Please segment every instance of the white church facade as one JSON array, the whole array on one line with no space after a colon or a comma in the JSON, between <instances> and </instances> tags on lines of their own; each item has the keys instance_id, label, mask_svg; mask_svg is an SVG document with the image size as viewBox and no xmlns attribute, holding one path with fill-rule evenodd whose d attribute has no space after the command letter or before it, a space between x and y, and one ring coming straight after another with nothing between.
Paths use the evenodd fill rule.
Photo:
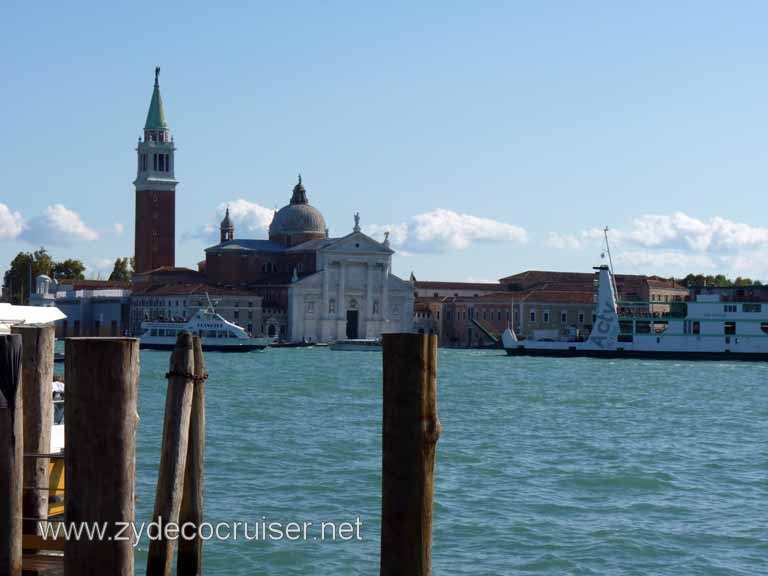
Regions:
<instances>
[{"instance_id":1,"label":"white church facade","mask_svg":"<svg viewBox=\"0 0 768 576\"><path fill-rule=\"evenodd\" d=\"M388 242L381 243L362 233L356 224L355 231L345 237L327 240L316 252L317 272L292 282L288 295L288 323L290 340L324 342L342 339L377 338L383 333L412 331L414 298L412 285L391 273L392 250L387 246Z\"/></svg>"}]
</instances>

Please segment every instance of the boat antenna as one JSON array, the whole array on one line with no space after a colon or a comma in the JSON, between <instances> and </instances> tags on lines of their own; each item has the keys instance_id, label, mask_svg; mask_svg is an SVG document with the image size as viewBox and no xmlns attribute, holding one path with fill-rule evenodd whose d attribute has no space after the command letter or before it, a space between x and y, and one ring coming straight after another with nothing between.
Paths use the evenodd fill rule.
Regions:
<instances>
[{"instance_id":1,"label":"boat antenna","mask_svg":"<svg viewBox=\"0 0 768 576\"><path fill-rule=\"evenodd\" d=\"M210 297L207 291L206 293L205 293L208 304L208 309L207 311L211 313L215 313L215 311L213 303L210 298Z\"/></svg>"},{"instance_id":2,"label":"boat antenna","mask_svg":"<svg viewBox=\"0 0 768 576\"><path fill-rule=\"evenodd\" d=\"M608 237L609 228L606 226L604 229L604 235L606 250L608 258L610 271L616 300L618 301L619 297L618 291L616 283L613 265L609 242Z\"/></svg>"}]
</instances>

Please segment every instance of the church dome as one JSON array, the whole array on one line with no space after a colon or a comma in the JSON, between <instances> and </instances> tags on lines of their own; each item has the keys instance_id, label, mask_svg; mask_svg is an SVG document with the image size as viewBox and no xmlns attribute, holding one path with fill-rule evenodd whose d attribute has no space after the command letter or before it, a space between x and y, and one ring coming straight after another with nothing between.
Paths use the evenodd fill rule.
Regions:
<instances>
[{"instance_id":1,"label":"church dome","mask_svg":"<svg viewBox=\"0 0 768 576\"><path fill-rule=\"evenodd\" d=\"M299 181L293 190L293 194L289 204L275 213L269 228L269 235L270 239L289 245L296 244L311 239L326 237L326 224L321 212L309 204L307 198L305 189L299 175Z\"/></svg>"}]
</instances>

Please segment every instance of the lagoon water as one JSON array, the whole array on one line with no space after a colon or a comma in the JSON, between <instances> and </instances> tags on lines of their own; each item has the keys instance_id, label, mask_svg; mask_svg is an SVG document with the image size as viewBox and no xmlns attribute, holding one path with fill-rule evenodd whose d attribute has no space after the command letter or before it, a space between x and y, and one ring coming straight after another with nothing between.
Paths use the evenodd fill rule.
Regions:
<instances>
[{"instance_id":1,"label":"lagoon water","mask_svg":"<svg viewBox=\"0 0 768 576\"><path fill-rule=\"evenodd\" d=\"M508 358L499 351L440 350L438 400L443 433L438 445L433 556L434 575L450 574L751 575L768 573L768 363L700 363ZM381 353L331 351L327 349L273 349L244 355L205 354L210 376L207 385L206 520L211 521L344 522L360 517L362 541L333 541L305 541L208 541L203 548L206 574L237 575L378 574L381 447ZM143 351L141 357L137 478L137 522L151 520L162 430L168 353ZM137 574L144 574L147 544L144 539L137 550Z\"/></svg>"}]
</instances>

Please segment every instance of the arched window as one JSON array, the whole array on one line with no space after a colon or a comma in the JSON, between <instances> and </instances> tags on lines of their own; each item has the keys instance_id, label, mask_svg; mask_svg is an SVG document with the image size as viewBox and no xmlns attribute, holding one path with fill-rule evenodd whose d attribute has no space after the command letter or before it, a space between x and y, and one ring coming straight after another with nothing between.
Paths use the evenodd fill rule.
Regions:
<instances>
[{"instance_id":1,"label":"arched window","mask_svg":"<svg viewBox=\"0 0 768 576\"><path fill-rule=\"evenodd\" d=\"M331 299L329 300L328 311L330 313L335 313L336 311L336 303L335 299Z\"/></svg>"}]
</instances>

